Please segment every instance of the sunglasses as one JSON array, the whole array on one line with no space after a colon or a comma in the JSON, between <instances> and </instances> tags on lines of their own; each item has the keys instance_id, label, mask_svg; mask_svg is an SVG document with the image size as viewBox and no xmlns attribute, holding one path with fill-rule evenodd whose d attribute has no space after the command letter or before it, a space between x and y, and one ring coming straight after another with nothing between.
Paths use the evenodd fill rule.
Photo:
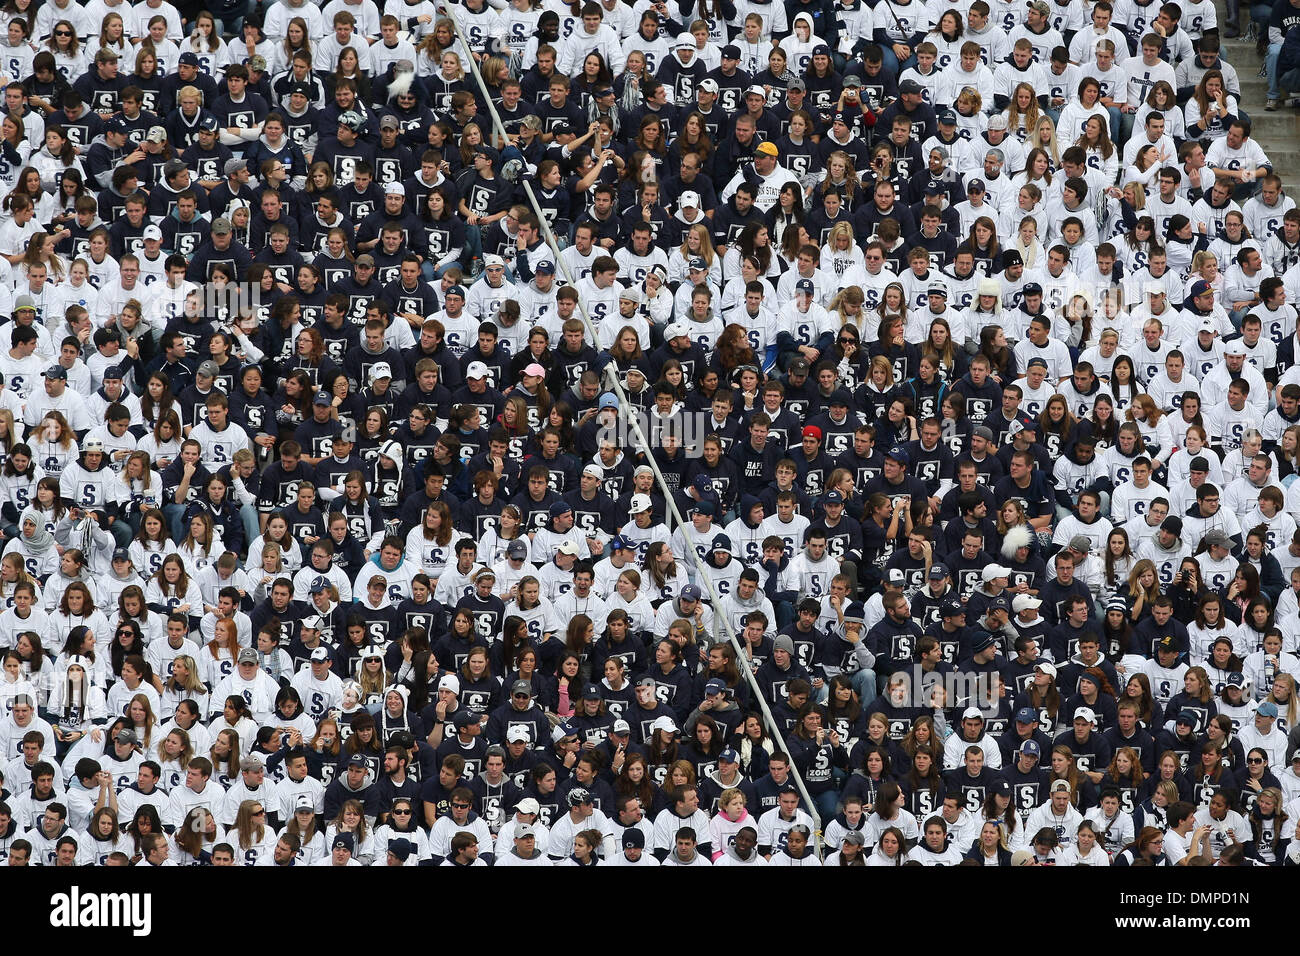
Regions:
<instances>
[{"instance_id":1,"label":"sunglasses","mask_svg":"<svg viewBox=\"0 0 1300 956\"><path fill-rule=\"evenodd\" d=\"M1247 758L1247 763L1253 765L1262 764L1266 762L1262 759L1258 758Z\"/></svg>"},{"instance_id":2,"label":"sunglasses","mask_svg":"<svg viewBox=\"0 0 1300 956\"><path fill-rule=\"evenodd\" d=\"M394 815L410 815L412 811L408 808L409 809L403 809L393 808L390 812Z\"/></svg>"},{"instance_id":3,"label":"sunglasses","mask_svg":"<svg viewBox=\"0 0 1300 956\"><path fill-rule=\"evenodd\" d=\"M70 31L55 31L54 36L58 37L60 36L65 37L69 37L73 35Z\"/></svg>"},{"instance_id":4,"label":"sunglasses","mask_svg":"<svg viewBox=\"0 0 1300 956\"><path fill-rule=\"evenodd\" d=\"M452 803L451 806L454 809L469 809L471 804L464 803Z\"/></svg>"}]
</instances>

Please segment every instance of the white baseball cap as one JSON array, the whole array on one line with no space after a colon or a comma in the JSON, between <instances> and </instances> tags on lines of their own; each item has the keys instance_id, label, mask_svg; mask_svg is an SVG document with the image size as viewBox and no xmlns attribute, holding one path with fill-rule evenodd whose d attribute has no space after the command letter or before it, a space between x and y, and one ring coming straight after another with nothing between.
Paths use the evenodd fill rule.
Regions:
<instances>
[{"instance_id":1,"label":"white baseball cap","mask_svg":"<svg viewBox=\"0 0 1300 956\"><path fill-rule=\"evenodd\" d=\"M652 509L652 502L649 496L643 493L633 494L629 504L629 514L637 514Z\"/></svg>"}]
</instances>

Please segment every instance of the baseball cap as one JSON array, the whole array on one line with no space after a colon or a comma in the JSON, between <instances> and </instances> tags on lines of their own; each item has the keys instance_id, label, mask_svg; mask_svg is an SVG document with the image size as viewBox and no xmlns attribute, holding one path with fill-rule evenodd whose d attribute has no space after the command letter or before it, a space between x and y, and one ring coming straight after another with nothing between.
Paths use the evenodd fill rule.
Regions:
<instances>
[{"instance_id":1,"label":"baseball cap","mask_svg":"<svg viewBox=\"0 0 1300 956\"><path fill-rule=\"evenodd\" d=\"M527 557L529 550L528 546L524 541L516 539L510 542L506 550L507 557L513 559L524 559Z\"/></svg>"},{"instance_id":2,"label":"baseball cap","mask_svg":"<svg viewBox=\"0 0 1300 956\"><path fill-rule=\"evenodd\" d=\"M1227 548L1231 548L1231 539L1221 530L1217 529L1213 529L1205 533L1202 540L1208 546L1215 546Z\"/></svg>"},{"instance_id":3,"label":"baseball cap","mask_svg":"<svg viewBox=\"0 0 1300 956\"><path fill-rule=\"evenodd\" d=\"M1019 753L1028 756L1032 756L1036 757L1041 756L1041 746L1034 740L1031 739L1023 741L1019 749Z\"/></svg>"},{"instance_id":4,"label":"baseball cap","mask_svg":"<svg viewBox=\"0 0 1300 956\"><path fill-rule=\"evenodd\" d=\"M947 577L948 573L946 566L940 563L936 563L931 566L928 576L929 580L940 580Z\"/></svg>"},{"instance_id":5,"label":"baseball cap","mask_svg":"<svg viewBox=\"0 0 1300 956\"><path fill-rule=\"evenodd\" d=\"M776 145L769 141L762 141L756 148L756 152L773 157L779 156L779 151Z\"/></svg>"},{"instance_id":6,"label":"baseball cap","mask_svg":"<svg viewBox=\"0 0 1300 956\"><path fill-rule=\"evenodd\" d=\"M989 583L1000 577L1009 577L1011 570L1001 565L993 564L985 567L982 571L981 575L982 579L985 583Z\"/></svg>"},{"instance_id":7,"label":"baseball cap","mask_svg":"<svg viewBox=\"0 0 1300 956\"><path fill-rule=\"evenodd\" d=\"M55 364L46 370L43 374L45 378L57 380L67 380L67 375L66 371L60 364ZM15 311L18 309L15 306Z\"/></svg>"},{"instance_id":8,"label":"baseball cap","mask_svg":"<svg viewBox=\"0 0 1300 956\"><path fill-rule=\"evenodd\" d=\"M257 652L250 648L245 648L239 652L237 659L237 663L242 664L252 664L256 665L259 661Z\"/></svg>"},{"instance_id":9,"label":"baseball cap","mask_svg":"<svg viewBox=\"0 0 1300 956\"><path fill-rule=\"evenodd\" d=\"M1028 594L1020 594L1015 597L1012 602L1012 609L1018 613L1023 610L1031 609L1035 609L1041 606L1042 601Z\"/></svg>"}]
</instances>

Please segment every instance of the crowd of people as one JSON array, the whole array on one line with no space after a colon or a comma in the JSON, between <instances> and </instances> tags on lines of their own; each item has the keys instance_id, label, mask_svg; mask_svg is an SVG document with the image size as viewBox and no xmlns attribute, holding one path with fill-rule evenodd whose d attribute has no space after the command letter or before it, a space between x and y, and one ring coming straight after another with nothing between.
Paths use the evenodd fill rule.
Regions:
<instances>
[{"instance_id":1,"label":"crowd of people","mask_svg":"<svg viewBox=\"0 0 1300 956\"><path fill-rule=\"evenodd\" d=\"M1295 865L1300 859L1300 463L1300 212L1257 142L1221 41L1244 28L1232 3L1222 26L1211 0L905 0L386 0L177 3L162 0L6 0L0 12L0 377L0 752L0 858L10 865L507 866ZM1253 7L1277 109L1300 39L1300 4Z\"/></svg>"}]
</instances>

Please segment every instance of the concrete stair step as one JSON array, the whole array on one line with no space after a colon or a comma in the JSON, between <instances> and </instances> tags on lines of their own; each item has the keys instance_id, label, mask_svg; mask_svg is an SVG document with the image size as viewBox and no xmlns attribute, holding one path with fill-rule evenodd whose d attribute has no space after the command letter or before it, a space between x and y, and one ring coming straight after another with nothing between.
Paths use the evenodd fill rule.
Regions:
<instances>
[{"instance_id":1,"label":"concrete stair step","mask_svg":"<svg viewBox=\"0 0 1300 956\"><path fill-rule=\"evenodd\" d=\"M1261 104L1249 109L1252 123L1252 135L1261 139L1265 137L1288 138L1300 145L1296 138L1300 133L1300 114L1291 108L1281 107L1275 112L1265 112Z\"/></svg>"}]
</instances>

